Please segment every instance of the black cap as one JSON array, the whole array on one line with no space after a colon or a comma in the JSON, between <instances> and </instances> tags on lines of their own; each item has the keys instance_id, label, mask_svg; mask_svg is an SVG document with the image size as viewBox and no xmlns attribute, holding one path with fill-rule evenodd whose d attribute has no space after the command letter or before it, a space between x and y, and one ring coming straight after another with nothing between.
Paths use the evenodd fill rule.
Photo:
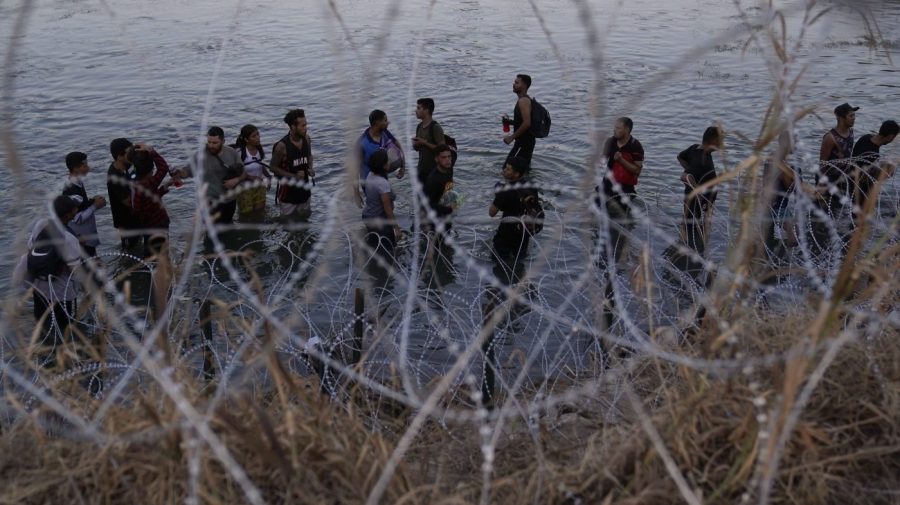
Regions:
<instances>
[{"instance_id":1,"label":"black cap","mask_svg":"<svg viewBox=\"0 0 900 505\"><path fill-rule=\"evenodd\" d=\"M78 203L68 196L66 195L59 195L54 199L53 204L54 212L58 218L62 219L67 214L78 208Z\"/></svg>"},{"instance_id":2,"label":"black cap","mask_svg":"<svg viewBox=\"0 0 900 505\"><path fill-rule=\"evenodd\" d=\"M850 112L859 110L859 107L853 107L848 103L843 103L835 108L834 111L835 115L840 117L844 117Z\"/></svg>"}]
</instances>

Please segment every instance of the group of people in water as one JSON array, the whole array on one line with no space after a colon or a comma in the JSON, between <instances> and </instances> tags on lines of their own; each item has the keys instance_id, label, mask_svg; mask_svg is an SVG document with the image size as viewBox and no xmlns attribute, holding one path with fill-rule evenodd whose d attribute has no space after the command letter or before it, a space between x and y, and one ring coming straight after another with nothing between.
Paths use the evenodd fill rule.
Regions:
<instances>
[{"instance_id":1,"label":"group of people in water","mask_svg":"<svg viewBox=\"0 0 900 505\"><path fill-rule=\"evenodd\" d=\"M83 180L90 169L86 153L72 152L65 157L69 178L61 194L53 200L53 217L39 219L33 226L26 254L21 257L14 276L33 289L34 315L52 344L58 343L75 312L76 289L70 278L81 262L96 255L99 244L96 213L108 205L123 248L132 251L143 246L148 255L167 254L169 215L162 201L170 188L180 186L185 178L200 177L212 224L231 224L236 213L249 216L264 213L272 178L277 178L275 197L280 218L285 221L308 221L315 181L314 158L304 110L292 108L283 118L288 132L272 146L269 160L256 126L244 125L233 145L226 145L224 129L214 126L208 129L206 145L192 156L187 166L175 170L155 148L120 137L110 142L111 163L107 172L107 196L90 196ZM519 282L530 241L542 226L528 222L543 218L538 191L527 179L536 142L535 114L549 115L528 94L532 78L519 73L512 86L517 98L512 119L504 118L505 144L512 144L487 214L502 217L492 240L493 252L500 265L501 281L508 284ZM899 131L896 121L884 121L878 132L855 140L853 129L857 108L845 103L834 109L837 123L823 138L820 154L821 168L815 181L830 211L846 205L848 191L852 202L863 203L873 189L873 182L890 175L894 168L879 161L879 149L893 141ZM390 131L386 112L374 109L368 117L369 125L358 139L359 182L354 187L370 248L390 254L402 233L396 217L390 174L401 180L406 174L406 156L399 140ZM411 146L419 155L413 187L422 197L421 215L436 234L446 234L459 201L453 190L456 143L434 118L435 101L422 97L416 104L417 129ZM609 260L610 251L619 260L644 164L644 148L632 134L633 120L620 116L602 150L607 170L597 191L596 205L607 212L612 223L607 247L601 248L601 261ZM712 154L723 147L724 133L714 125L704 131L702 140L677 154L685 194L683 234L685 246L704 255L707 217L717 198L712 182L717 176ZM772 203L772 233L790 228L789 195L799 187L800 173L788 160L794 146L789 135L782 135L777 153L765 164L765 172L777 171Z\"/></svg>"}]
</instances>

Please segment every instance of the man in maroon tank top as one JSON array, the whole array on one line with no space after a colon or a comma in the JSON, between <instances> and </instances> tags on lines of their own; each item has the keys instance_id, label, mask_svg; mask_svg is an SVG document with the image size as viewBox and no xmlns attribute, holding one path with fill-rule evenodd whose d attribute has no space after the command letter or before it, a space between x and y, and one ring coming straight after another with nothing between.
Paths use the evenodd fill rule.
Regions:
<instances>
[{"instance_id":1,"label":"man in maroon tank top","mask_svg":"<svg viewBox=\"0 0 900 505\"><path fill-rule=\"evenodd\" d=\"M855 121L855 113L860 107L853 107L845 102L834 109L837 125L824 135L820 150L820 172L817 182L822 185L837 184L839 188L846 189L846 183L849 170L852 166L847 160L852 157L852 151L854 143L854 135L853 128Z\"/></svg>"}]
</instances>

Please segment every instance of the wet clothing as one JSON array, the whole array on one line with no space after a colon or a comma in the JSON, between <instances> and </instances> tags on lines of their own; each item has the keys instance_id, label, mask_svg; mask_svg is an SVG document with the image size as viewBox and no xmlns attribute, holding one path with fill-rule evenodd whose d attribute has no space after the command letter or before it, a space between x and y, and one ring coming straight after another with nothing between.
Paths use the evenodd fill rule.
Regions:
<instances>
[{"instance_id":1,"label":"wet clothing","mask_svg":"<svg viewBox=\"0 0 900 505\"><path fill-rule=\"evenodd\" d=\"M302 174L302 179L304 184L308 184L310 180L309 175L311 152L311 146L308 138L304 138L302 142L302 147L298 148L291 140L289 135L285 135L279 142L285 146L285 156L280 168L292 174ZM311 196L311 191L303 187L291 185L280 184L277 193L279 202L295 205L307 203Z\"/></svg>"},{"instance_id":2,"label":"wet clothing","mask_svg":"<svg viewBox=\"0 0 900 505\"><path fill-rule=\"evenodd\" d=\"M418 179L424 186L429 176L436 167L435 150L423 146L418 149L419 154L419 158L417 166L417 173ZM417 137L437 146L445 142L443 129L438 122L432 119L428 126L423 127L423 123L419 123L416 130L416 137Z\"/></svg>"},{"instance_id":3,"label":"wet clothing","mask_svg":"<svg viewBox=\"0 0 900 505\"><path fill-rule=\"evenodd\" d=\"M873 165L877 164L880 158L880 147L871 141L873 137L872 133L861 136L854 146L852 152L852 156L855 160L858 167L868 170Z\"/></svg>"},{"instance_id":4,"label":"wet clothing","mask_svg":"<svg viewBox=\"0 0 900 505\"><path fill-rule=\"evenodd\" d=\"M607 167L609 171L608 175L603 179L603 188L606 195L612 197L615 193L612 182L608 177L612 177L621 187L620 192L627 194L636 194L635 187L638 181L638 177L628 171L618 162L614 160L615 153L622 153L623 157L632 162L643 162L644 158L644 150L640 142L632 136L631 136L624 146L619 147L617 140L613 137L608 140L604 150L604 155L607 159Z\"/></svg>"},{"instance_id":5,"label":"wet clothing","mask_svg":"<svg viewBox=\"0 0 900 505\"><path fill-rule=\"evenodd\" d=\"M844 178L851 173L852 164L845 160L851 158L854 144L854 133L851 127L848 134L845 138L839 134L835 128L832 128L829 133L837 143L837 147L833 148L828 157L825 163L821 163L821 173L827 178L827 182L832 183L839 183L842 187L845 183Z\"/></svg>"},{"instance_id":6,"label":"wet clothing","mask_svg":"<svg viewBox=\"0 0 900 505\"><path fill-rule=\"evenodd\" d=\"M264 174L263 162L265 155L260 147L256 154L251 154L249 150L245 147L238 147L237 150L241 157L248 178L242 186L246 185L249 186L263 178ZM267 188L263 185L250 188L243 188L237 197L238 210L242 215L264 207L265 208Z\"/></svg>"},{"instance_id":7,"label":"wet clothing","mask_svg":"<svg viewBox=\"0 0 900 505\"><path fill-rule=\"evenodd\" d=\"M525 131L522 135L514 140L513 146L508 154L507 159L518 157L527 161L529 169L536 141L536 138L529 129ZM514 108L513 123L513 132L517 131L523 121L522 114L519 105L518 98Z\"/></svg>"},{"instance_id":8,"label":"wet clothing","mask_svg":"<svg viewBox=\"0 0 900 505\"><path fill-rule=\"evenodd\" d=\"M453 210L450 206L441 205L442 196L453 188L453 174L451 170L445 173L436 168L429 176L425 184L424 190L428 201L428 205L434 210L439 218L445 217L451 214Z\"/></svg>"},{"instance_id":9,"label":"wet clothing","mask_svg":"<svg viewBox=\"0 0 900 505\"><path fill-rule=\"evenodd\" d=\"M716 193L711 191L686 200L684 221L687 246L697 251L700 255L704 255L706 241L704 225L707 214L715 201ZM679 153L678 158L688 164L684 171L693 177L698 186L712 180L717 176L711 152L707 152L697 143ZM685 195L689 194L694 190L689 185L685 184Z\"/></svg>"},{"instance_id":10,"label":"wet clothing","mask_svg":"<svg viewBox=\"0 0 900 505\"><path fill-rule=\"evenodd\" d=\"M220 152L216 155L211 154L206 146L191 158L187 171L188 175L192 176L199 169L201 162L203 167L203 183L207 184L206 197L210 205L214 223L219 224L232 224L237 203L233 198L221 200L226 191L224 184L226 180L238 177L243 173L244 166L239 153L234 149L228 146L223 146Z\"/></svg>"},{"instance_id":11,"label":"wet clothing","mask_svg":"<svg viewBox=\"0 0 900 505\"><path fill-rule=\"evenodd\" d=\"M527 181L521 179L507 184L499 183L495 186L496 193L492 203L502 214L502 220L493 238L494 249L500 257L524 257L527 252L530 236L520 219L514 219L523 216L525 210L522 201L530 193L536 193L536 190L531 188L527 189L519 187Z\"/></svg>"},{"instance_id":12,"label":"wet clothing","mask_svg":"<svg viewBox=\"0 0 900 505\"><path fill-rule=\"evenodd\" d=\"M864 207L874 185L882 176L882 168L880 162L880 146L872 142L873 134L868 134L861 137L854 146L852 154L854 159L855 166L859 168L858 183L858 202L860 207Z\"/></svg>"},{"instance_id":13,"label":"wet clothing","mask_svg":"<svg viewBox=\"0 0 900 505\"><path fill-rule=\"evenodd\" d=\"M698 186L716 178L717 176L711 152L704 151L700 145L695 144L678 154L678 158L686 162L688 166L684 169L687 174L693 176ZM689 194L693 189L685 185L685 194Z\"/></svg>"},{"instance_id":14,"label":"wet clothing","mask_svg":"<svg viewBox=\"0 0 900 505\"><path fill-rule=\"evenodd\" d=\"M78 238L86 253L90 256L96 256L96 248L100 243L96 221L95 213L96 209L93 199L89 199L82 179L75 177L70 177L63 190L62 194L68 196L79 203L78 212L69 224L69 227Z\"/></svg>"}]
</instances>

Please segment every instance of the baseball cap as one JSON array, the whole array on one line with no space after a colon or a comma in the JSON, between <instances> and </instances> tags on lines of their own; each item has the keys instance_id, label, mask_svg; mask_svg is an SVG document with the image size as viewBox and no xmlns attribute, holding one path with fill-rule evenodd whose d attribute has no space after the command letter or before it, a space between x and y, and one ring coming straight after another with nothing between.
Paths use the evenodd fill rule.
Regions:
<instances>
[{"instance_id":1,"label":"baseball cap","mask_svg":"<svg viewBox=\"0 0 900 505\"><path fill-rule=\"evenodd\" d=\"M853 107L848 103L844 103L834 108L834 112L836 116L844 117L850 112L859 110L859 107Z\"/></svg>"}]
</instances>

